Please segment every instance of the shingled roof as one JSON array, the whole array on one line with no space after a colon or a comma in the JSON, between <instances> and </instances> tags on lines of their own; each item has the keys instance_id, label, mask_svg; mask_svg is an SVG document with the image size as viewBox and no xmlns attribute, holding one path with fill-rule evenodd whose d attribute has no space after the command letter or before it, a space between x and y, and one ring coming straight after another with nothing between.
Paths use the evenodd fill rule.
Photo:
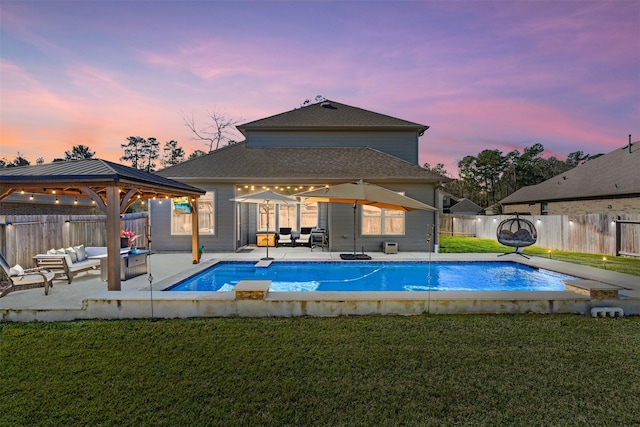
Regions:
<instances>
[{"instance_id":1,"label":"shingled roof","mask_svg":"<svg viewBox=\"0 0 640 427\"><path fill-rule=\"evenodd\" d=\"M441 182L450 180L430 172L417 165L368 147L355 147L333 148L322 147L292 148L248 148L245 141L227 146L203 156L170 167L156 172L163 176L182 181L216 180L222 182L243 182L261 180L296 180L300 182L315 181L341 181L353 179L400 181Z\"/></svg>"},{"instance_id":2,"label":"shingled roof","mask_svg":"<svg viewBox=\"0 0 640 427\"><path fill-rule=\"evenodd\" d=\"M237 129L245 135L247 130L322 129L327 130L345 129L392 130L413 130L422 133L430 127L424 125L400 119L332 101L326 101L299 108L262 119L237 126Z\"/></svg>"},{"instance_id":3,"label":"shingled roof","mask_svg":"<svg viewBox=\"0 0 640 427\"><path fill-rule=\"evenodd\" d=\"M607 154L587 162L539 184L522 188L500 201L501 204L507 204L548 201L586 199L595 198L629 196L640 196L640 141L628 147L617 149Z\"/></svg>"},{"instance_id":4,"label":"shingled roof","mask_svg":"<svg viewBox=\"0 0 640 427\"><path fill-rule=\"evenodd\" d=\"M186 184L168 179L168 178L116 163L100 159L83 159L28 166L4 168L0 169L0 180L2 188L18 184L27 184L36 182L51 186L64 185L86 185L93 183L98 185L108 182L134 183L141 185L159 188L168 191L182 191L195 194L204 194L204 191Z\"/></svg>"}]
</instances>

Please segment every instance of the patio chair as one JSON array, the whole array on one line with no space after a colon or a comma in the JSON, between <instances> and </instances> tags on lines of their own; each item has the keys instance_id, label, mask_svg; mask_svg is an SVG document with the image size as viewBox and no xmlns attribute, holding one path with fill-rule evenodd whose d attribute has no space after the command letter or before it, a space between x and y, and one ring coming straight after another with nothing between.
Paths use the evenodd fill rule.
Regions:
<instances>
[{"instance_id":1,"label":"patio chair","mask_svg":"<svg viewBox=\"0 0 640 427\"><path fill-rule=\"evenodd\" d=\"M14 267L10 267L4 255L0 253L0 264L5 274L10 281L10 287L15 289L22 288L28 289L41 284L45 289L45 295L48 295L49 287L53 286L52 282L55 276L55 273L45 270L37 268L33 269L24 269L19 265L16 264Z\"/></svg>"},{"instance_id":2,"label":"patio chair","mask_svg":"<svg viewBox=\"0 0 640 427\"><path fill-rule=\"evenodd\" d=\"M302 227L298 239L296 239L296 245L307 246L311 247L311 232L313 228L314 227Z\"/></svg>"},{"instance_id":3,"label":"patio chair","mask_svg":"<svg viewBox=\"0 0 640 427\"><path fill-rule=\"evenodd\" d=\"M280 231L277 238L276 247L280 245L287 245L294 246L295 244L295 240L292 236L292 232L290 227L282 227L284 228L280 228Z\"/></svg>"}]
</instances>

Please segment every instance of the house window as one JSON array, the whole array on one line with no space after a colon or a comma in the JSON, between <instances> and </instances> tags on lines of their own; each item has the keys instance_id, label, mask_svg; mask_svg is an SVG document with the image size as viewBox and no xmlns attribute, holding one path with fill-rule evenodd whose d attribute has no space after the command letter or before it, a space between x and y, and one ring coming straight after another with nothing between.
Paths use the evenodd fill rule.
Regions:
<instances>
[{"instance_id":1,"label":"house window","mask_svg":"<svg viewBox=\"0 0 640 427\"><path fill-rule=\"evenodd\" d=\"M270 203L271 204L258 204L258 231L267 231L267 223L270 231L274 230L276 225L275 218L275 205Z\"/></svg>"},{"instance_id":2,"label":"house window","mask_svg":"<svg viewBox=\"0 0 640 427\"><path fill-rule=\"evenodd\" d=\"M541 205L541 215L548 215L548 202L542 202Z\"/></svg>"},{"instance_id":3,"label":"house window","mask_svg":"<svg viewBox=\"0 0 640 427\"><path fill-rule=\"evenodd\" d=\"M198 199L198 228L200 234L209 234L213 235L215 233L214 226L214 192L205 192L207 193ZM191 235L192 231L192 218L191 214L177 214L173 201L171 201L171 235Z\"/></svg>"},{"instance_id":4,"label":"house window","mask_svg":"<svg viewBox=\"0 0 640 427\"><path fill-rule=\"evenodd\" d=\"M279 217L279 227L289 227L293 230L297 230L297 205L283 205L279 205L279 211L278 213Z\"/></svg>"},{"instance_id":5,"label":"house window","mask_svg":"<svg viewBox=\"0 0 640 427\"><path fill-rule=\"evenodd\" d=\"M384 209L368 206L363 206L362 213L362 229L361 231L363 235L404 235L405 231L405 212L398 210Z\"/></svg>"},{"instance_id":6,"label":"house window","mask_svg":"<svg viewBox=\"0 0 640 427\"><path fill-rule=\"evenodd\" d=\"M306 201L300 204L301 222L301 227L318 227L318 203Z\"/></svg>"}]
</instances>

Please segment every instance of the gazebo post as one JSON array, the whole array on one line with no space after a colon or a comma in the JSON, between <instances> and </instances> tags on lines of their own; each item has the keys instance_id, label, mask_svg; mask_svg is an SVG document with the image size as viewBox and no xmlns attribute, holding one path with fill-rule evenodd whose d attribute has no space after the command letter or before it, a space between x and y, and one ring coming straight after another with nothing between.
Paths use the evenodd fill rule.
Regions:
<instances>
[{"instance_id":1,"label":"gazebo post","mask_svg":"<svg viewBox=\"0 0 640 427\"><path fill-rule=\"evenodd\" d=\"M121 225L119 188L115 186L111 186L106 188L107 199L106 212L107 262L108 291L121 291L121 268L120 245Z\"/></svg>"},{"instance_id":2,"label":"gazebo post","mask_svg":"<svg viewBox=\"0 0 640 427\"><path fill-rule=\"evenodd\" d=\"M199 230L198 207L198 200L194 197L189 197L192 199L191 206L191 221L192 243L192 252L193 264L197 264L200 262L199 249Z\"/></svg>"}]
</instances>

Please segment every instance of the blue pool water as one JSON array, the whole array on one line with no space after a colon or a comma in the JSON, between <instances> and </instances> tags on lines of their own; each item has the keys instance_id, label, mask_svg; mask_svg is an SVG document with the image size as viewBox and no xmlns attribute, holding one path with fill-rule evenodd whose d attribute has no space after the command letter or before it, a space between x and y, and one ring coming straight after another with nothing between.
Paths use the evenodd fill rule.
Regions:
<instances>
[{"instance_id":1,"label":"blue pool water","mask_svg":"<svg viewBox=\"0 0 640 427\"><path fill-rule=\"evenodd\" d=\"M231 291L240 280L272 280L270 291L454 291L564 291L564 280L577 279L574 277L530 267L516 263L506 261L502 262L305 262L274 262L268 267L255 267L255 262L221 262L204 271L173 286L169 291Z\"/></svg>"}]
</instances>

